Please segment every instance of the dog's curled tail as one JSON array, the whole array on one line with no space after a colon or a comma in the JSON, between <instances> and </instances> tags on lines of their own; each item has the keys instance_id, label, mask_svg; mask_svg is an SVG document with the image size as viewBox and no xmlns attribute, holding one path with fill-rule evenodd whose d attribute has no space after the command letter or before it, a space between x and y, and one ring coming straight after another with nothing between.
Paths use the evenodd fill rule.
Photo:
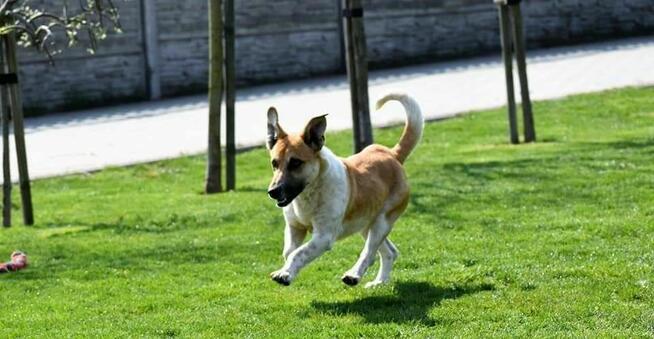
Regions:
<instances>
[{"instance_id":1,"label":"dog's curled tail","mask_svg":"<svg viewBox=\"0 0 654 339\"><path fill-rule=\"evenodd\" d=\"M407 95L402 93L392 93L385 96L377 102L376 109L378 110L387 102L393 100L400 102L404 107L406 114L406 124L399 142L391 149L400 163L404 163L421 138L423 130L424 120L419 105L414 99Z\"/></svg>"}]
</instances>

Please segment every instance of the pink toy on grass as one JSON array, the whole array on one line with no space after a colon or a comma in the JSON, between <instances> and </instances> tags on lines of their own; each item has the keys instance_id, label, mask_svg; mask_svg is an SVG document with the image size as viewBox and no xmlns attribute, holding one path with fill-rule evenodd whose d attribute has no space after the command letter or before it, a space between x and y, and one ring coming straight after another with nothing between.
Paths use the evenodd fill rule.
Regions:
<instances>
[{"instance_id":1,"label":"pink toy on grass","mask_svg":"<svg viewBox=\"0 0 654 339\"><path fill-rule=\"evenodd\" d=\"M14 272L22 269L28 266L27 256L23 252L15 251L11 256L11 261L6 263L0 263L0 274L3 273Z\"/></svg>"}]
</instances>

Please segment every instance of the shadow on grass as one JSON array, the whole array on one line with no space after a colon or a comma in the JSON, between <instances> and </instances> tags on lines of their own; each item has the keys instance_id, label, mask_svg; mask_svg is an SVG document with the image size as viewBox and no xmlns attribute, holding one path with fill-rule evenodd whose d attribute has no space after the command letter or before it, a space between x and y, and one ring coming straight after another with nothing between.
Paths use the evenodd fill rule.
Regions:
<instances>
[{"instance_id":1,"label":"shadow on grass","mask_svg":"<svg viewBox=\"0 0 654 339\"><path fill-rule=\"evenodd\" d=\"M511 207L527 205L546 205L553 209L567 208L571 205L582 204L602 198L603 192L586 183L596 182L599 174L603 174L603 187L620 187L620 182L611 179L610 175L638 174L647 164L648 155L654 153L654 139L624 140L609 142L583 142L569 143L558 152L546 152L542 154L528 153L525 158L511 158L496 160L472 162L448 162L436 165L428 177L417 176L411 180L413 187L419 187L411 193L411 209L426 220L450 228L455 228L465 221L460 209L471 206L491 208L498 205Z\"/></svg>"},{"instance_id":2,"label":"shadow on grass","mask_svg":"<svg viewBox=\"0 0 654 339\"><path fill-rule=\"evenodd\" d=\"M385 323L407 323L418 322L427 326L433 326L437 323L428 316L430 309L441 304L443 300L456 299L464 296L481 292L494 290L494 286L490 284L470 285L447 287L440 287L424 282L401 282L395 285L393 295L371 296L351 301L327 302L313 302L312 307L319 311L335 316L356 315L363 317L365 322L374 324Z\"/></svg>"},{"instance_id":3,"label":"shadow on grass","mask_svg":"<svg viewBox=\"0 0 654 339\"><path fill-rule=\"evenodd\" d=\"M591 142L581 143L581 145L591 148L598 149L604 148L608 148L618 150L622 150L629 149L639 151L644 150L651 151L647 153L654 151L654 138L648 139L626 140L608 142Z\"/></svg>"},{"instance_id":4,"label":"shadow on grass","mask_svg":"<svg viewBox=\"0 0 654 339\"><path fill-rule=\"evenodd\" d=\"M546 182L560 179L562 169L569 169L570 167L596 169L596 162L615 160L616 156L614 152L605 152L610 150L631 151L619 153L619 157L627 159L636 160L637 156L635 153L654 151L654 139L627 140L608 142L585 142L571 143L558 153L546 153L537 156L533 154L527 158L517 159L496 160L480 162L452 162L443 164L441 173L447 181L464 180L469 184L487 185L497 180L507 180L528 182L541 181Z\"/></svg>"},{"instance_id":5,"label":"shadow on grass","mask_svg":"<svg viewBox=\"0 0 654 339\"><path fill-rule=\"evenodd\" d=\"M92 232L97 231L110 231L116 234L123 233L141 233L162 234L184 230L209 228L232 223L239 222L238 213L226 212L222 214L207 215L173 214L158 218L143 218L138 216L132 220L123 220L122 218L112 222L107 222L89 223L77 220L67 221L48 222L43 224L43 229L62 229L74 227L70 232L63 231L59 232L53 232L47 237L53 237Z\"/></svg>"}]
</instances>

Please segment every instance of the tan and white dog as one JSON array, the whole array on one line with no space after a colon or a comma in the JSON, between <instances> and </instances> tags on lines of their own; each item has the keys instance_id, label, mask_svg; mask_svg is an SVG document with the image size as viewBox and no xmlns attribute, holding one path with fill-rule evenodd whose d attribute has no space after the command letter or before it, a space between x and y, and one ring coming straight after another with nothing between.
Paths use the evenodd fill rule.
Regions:
<instances>
[{"instance_id":1,"label":"tan and white dog","mask_svg":"<svg viewBox=\"0 0 654 339\"><path fill-rule=\"evenodd\" d=\"M391 148L375 144L367 147L359 153L345 159L339 158L324 145L326 125L326 116L315 117L306 126L302 135L293 135L285 133L279 124L277 110L272 106L268 112L268 144L274 173L268 192L269 196L277 201L277 206L282 207L286 224L283 251L284 267L270 274L273 280L284 285L289 285L304 266L331 248L336 241L356 233L362 234L365 239L365 245L356 263L342 277L343 282L351 286L357 285L368 268L373 262L378 251L382 260L376 279L365 286L370 287L389 281L392 266L399 253L388 237L393 225L406 208L409 200L409 188L404 170L402 165L421 138L423 127L423 117L416 101L405 94L388 94L377 103L378 109L390 100L396 100L403 104L407 116L405 128L398 144ZM308 231L312 233L311 240L303 244Z\"/></svg>"}]
</instances>

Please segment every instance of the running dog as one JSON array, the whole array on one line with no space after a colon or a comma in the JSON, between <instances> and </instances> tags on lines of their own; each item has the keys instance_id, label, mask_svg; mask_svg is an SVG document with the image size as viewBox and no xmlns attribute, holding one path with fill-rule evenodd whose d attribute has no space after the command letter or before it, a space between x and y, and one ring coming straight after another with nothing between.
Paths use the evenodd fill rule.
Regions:
<instances>
[{"instance_id":1,"label":"running dog","mask_svg":"<svg viewBox=\"0 0 654 339\"><path fill-rule=\"evenodd\" d=\"M393 264L399 253L388 237L395 222L406 209L409 199L409 187L404 169L402 165L421 138L424 122L419 106L415 100L404 94L389 94L377 102L377 110L390 100L399 101L404 107L407 117L405 127L399 142L392 148L375 144L367 147L359 153L345 159L339 158L324 145L325 141L326 120L325 115L311 119L301 135L287 134L280 126L276 109L272 106L267 113L267 147L270 152L273 175L268 194L282 208L286 224L285 229L283 256L285 260L284 267L270 274L273 280L283 285L289 285L303 267L331 248L336 241L358 232L365 238L365 245L356 263L341 277L344 283L351 286L357 285L370 265L374 262L375 254L379 252L381 260L380 269L375 279L365 287L372 287L388 282ZM311 240L303 244L308 231L312 233Z\"/></svg>"}]
</instances>

